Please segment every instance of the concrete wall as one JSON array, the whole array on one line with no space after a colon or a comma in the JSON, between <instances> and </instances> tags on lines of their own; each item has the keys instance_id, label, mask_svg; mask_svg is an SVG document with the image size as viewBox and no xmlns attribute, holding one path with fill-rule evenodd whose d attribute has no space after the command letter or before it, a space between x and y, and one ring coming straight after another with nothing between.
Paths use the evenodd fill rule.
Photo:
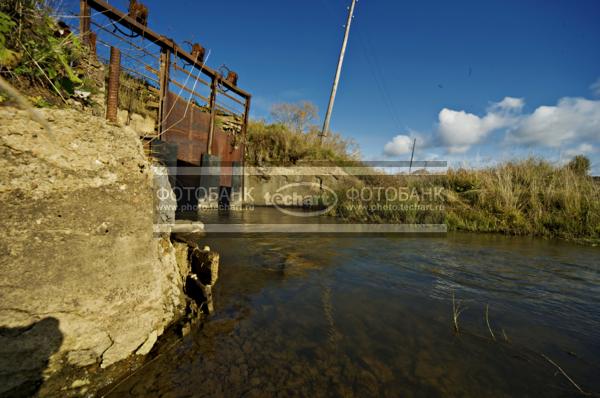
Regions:
<instances>
[{"instance_id":1,"label":"concrete wall","mask_svg":"<svg viewBox=\"0 0 600 398\"><path fill-rule=\"evenodd\" d=\"M266 206L271 205L270 200L276 193L291 195L295 193L297 197L303 197L308 198L334 191L337 195L337 191L348 185L348 180L354 178L347 175L337 167L315 167L311 168L311 175L303 175L300 168L289 167L281 168L246 167L246 174L244 180L244 188L246 192L247 203L259 206ZM298 203L296 199L292 206L302 206L302 203Z\"/></svg>"},{"instance_id":2,"label":"concrete wall","mask_svg":"<svg viewBox=\"0 0 600 398\"><path fill-rule=\"evenodd\" d=\"M139 350L146 352L183 307L184 299L182 292L183 276L176 259L176 250L168 239L159 239L153 234L154 208L153 175L143 153L138 133L132 129L107 125L103 119L70 110L45 110L44 114L53 129L51 135L19 110L0 106L0 202L4 206L0 223L0 367L0 395L37 386L35 380L45 377L68 365L83 366L97 363L105 367Z\"/></svg>"}]
</instances>

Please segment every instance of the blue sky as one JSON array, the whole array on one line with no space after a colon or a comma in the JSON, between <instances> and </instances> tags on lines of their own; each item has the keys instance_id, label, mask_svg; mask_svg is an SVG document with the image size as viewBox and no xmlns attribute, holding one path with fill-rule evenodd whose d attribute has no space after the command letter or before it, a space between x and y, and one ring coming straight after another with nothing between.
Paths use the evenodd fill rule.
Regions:
<instances>
[{"instance_id":1,"label":"blue sky","mask_svg":"<svg viewBox=\"0 0 600 398\"><path fill-rule=\"evenodd\" d=\"M600 82L600 19L600 0L494 1L403 1L363 0L358 2L332 122L332 130L357 141L365 159L407 159L406 144L417 137L417 156L422 159L444 159L478 166L535 153L557 162L582 151L592 159L595 174L600 174ZM146 0L150 13L150 27L181 42L185 40L198 41L211 51L207 64L216 67L224 63L240 74L239 85L253 94L253 117L268 117L272 103L310 100L318 106L323 118L339 51L349 0L311 0L297 1L265 0L225 0L208 2L187 0ZM126 10L126 0L110 0L111 4Z\"/></svg>"}]
</instances>

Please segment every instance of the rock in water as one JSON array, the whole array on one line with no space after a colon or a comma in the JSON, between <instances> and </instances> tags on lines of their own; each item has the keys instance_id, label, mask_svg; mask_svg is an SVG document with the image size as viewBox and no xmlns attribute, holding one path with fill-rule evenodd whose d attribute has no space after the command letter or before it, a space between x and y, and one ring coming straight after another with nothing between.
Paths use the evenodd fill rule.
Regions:
<instances>
[{"instance_id":1,"label":"rock in water","mask_svg":"<svg viewBox=\"0 0 600 398\"><path fill-rule=\"evenodd\" d=\"M201 282L206 285L214 285L218 278L220 255L216 252L212 251L200 250L198 248L194 248L191 253L191 262L192 272L196 274Z\"/></svg>"},{"instance_id":2,"label":"rock in water","mask_svg":"<svg viewBox=\"0 0 600 398\"><path fill-rule=\"evenodd\" d=\"M157 331L152 331L145 342L144 343L136 352L137 355L147 355L150 351L156 342L158 337L158 335Z\"/></svg>"}]
</instances>

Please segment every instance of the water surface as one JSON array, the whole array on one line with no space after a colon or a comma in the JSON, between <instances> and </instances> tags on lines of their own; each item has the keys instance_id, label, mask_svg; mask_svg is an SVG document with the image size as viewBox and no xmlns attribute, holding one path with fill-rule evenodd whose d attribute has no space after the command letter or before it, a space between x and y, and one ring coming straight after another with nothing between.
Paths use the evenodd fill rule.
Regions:
<instances>
[{"instance_id":1,"label":"water surface","mask_svg":"<svg viewBox=\"0 0 600 398\"><path fill-rule=\"evenodd\" d=\"M571 378L586 391L600 391L600 249L553 241L474 234L450 234L441 237L264 235L208 237L201 241L221 253L220 277L215 292L215 314L189 336L155 356L147 365L112 391L113 396L213 397L262 396L405 396L409 397L454 396L476 397L497 396L573 396L577 390L542 354L562 367ZM263 210L252 216L272 222L290 222L274 210ZM459 318L459 333L452 328L453 298L464 309ZM486 305L489 312L490 333L485 318Z\"/></svg>"}]
</instances>

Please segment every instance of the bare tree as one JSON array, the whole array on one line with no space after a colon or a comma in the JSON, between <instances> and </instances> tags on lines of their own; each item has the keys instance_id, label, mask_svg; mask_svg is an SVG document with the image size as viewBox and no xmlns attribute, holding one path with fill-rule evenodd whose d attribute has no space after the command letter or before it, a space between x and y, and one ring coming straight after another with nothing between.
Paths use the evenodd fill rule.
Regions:
<instances>
[{"instance_id":1,"label":"bare tree","mask_svg":"<svg viewBox=\"0 0 600 398\"><path fill-rule=\"evenodd\" d=\"M304 132L316 121L318 112L316 105L309 101L302 101L297 103L278 103L273 105L271 109L271 116L275 122L280 123L297 132Z\"/></svg>"}]
</instances>

